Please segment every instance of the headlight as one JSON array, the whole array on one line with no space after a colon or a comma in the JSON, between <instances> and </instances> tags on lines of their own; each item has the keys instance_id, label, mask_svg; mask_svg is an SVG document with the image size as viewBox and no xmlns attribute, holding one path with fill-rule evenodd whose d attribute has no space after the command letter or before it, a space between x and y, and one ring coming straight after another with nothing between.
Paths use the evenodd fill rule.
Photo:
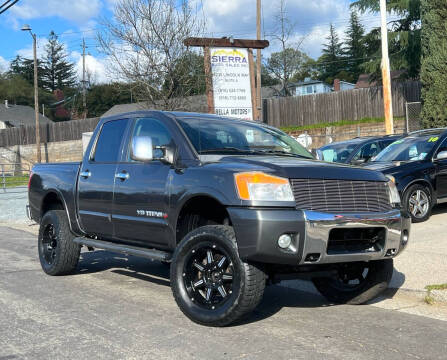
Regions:
<instances>
[{"instance_id":1,"label":"headlight","mask_svg":"<svg viewBox=\"0 0 447 360\"><path fill-rule=\"evenodd\" d=\"M289 202L294 201L294 198L289 181L288 179L274 176L260 172L248 172L246 173L241 173L235 174L235 182L239 197L243 200L262 201L287 201Z\"/></svg>"},{"instance_id":2,"label":"headlight","mask_svg":"<svg viewBox=\"0 0 447 360\"><path fill-rule=\"evenodd\" d=\"M390 203L395 206L399 206L401 202L400 196L396 186L396 182L394 177L390 175L386 175L386 176L389 180L388 183L389 191Z\"/></svg>"}]
</instances>

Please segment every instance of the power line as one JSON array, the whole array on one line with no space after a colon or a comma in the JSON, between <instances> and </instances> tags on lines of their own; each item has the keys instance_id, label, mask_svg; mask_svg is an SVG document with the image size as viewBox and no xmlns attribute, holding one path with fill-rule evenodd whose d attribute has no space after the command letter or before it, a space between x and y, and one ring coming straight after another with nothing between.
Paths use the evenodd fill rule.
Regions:
<instances>
[{"instance_id":1,"label":"power line","mask_svg":"<svg viewBox=\"0 0 447 360\"><path fill-rule=\"evenodd\" d=\"M20 0L7 0L7 1L3 3L0 7L0 14L4 13L6 11L18 2Z\"/></svg>"}]
</instances>

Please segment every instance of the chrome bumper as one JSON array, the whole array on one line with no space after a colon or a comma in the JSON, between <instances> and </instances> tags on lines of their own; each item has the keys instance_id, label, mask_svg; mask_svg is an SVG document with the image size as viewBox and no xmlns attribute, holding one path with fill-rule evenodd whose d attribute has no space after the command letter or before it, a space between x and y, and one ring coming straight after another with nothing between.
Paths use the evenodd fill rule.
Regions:
<instances>
[{"instance_id":1,"label":"chrome bumper","mask_svg":"<svg viewBox=\"0 0 447 360\"><path fill-rule=\"evenodd\" d=\"M309 211L303 211L305 220L305 237L303 253L300 264L318 264L347 262L376 260L395 257L404 250L408 242L408 238L410 234L411 220L409 216L396 209L389 212L383 213L347 214L332 214ZM328 254L329 235L332 230L338 228L374 228L385 228L385 240L380 250L372 251L352 252L340 254ZM310 254L319 254L318 260L307 258L313 256Z\"/></svg>"}]
</instances>

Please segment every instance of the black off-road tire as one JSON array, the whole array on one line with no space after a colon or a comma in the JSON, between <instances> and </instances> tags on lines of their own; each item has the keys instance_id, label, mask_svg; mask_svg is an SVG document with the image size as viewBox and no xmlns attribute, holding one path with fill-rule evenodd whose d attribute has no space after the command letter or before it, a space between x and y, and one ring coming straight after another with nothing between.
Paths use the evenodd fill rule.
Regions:
<instances>
[{"instance_id":1,"label":"black off-road tire","mask_svg":"<svg viewBox=\"0 0 447 360\"><path fill-rule=\"evenodd\" d=\"M76 269L79 259L81 246L73 242L74 236L70 230L69 223L65 211L61 210L51 210L44 214L41 220L38 238L38 247L39 257L42 268L46 274L54 276L71 274ZM51 251L48 246L49 238L55 240L55 247L51 246Z\"/></svg>"},{"instance_id":2,"label":"black off-road tire","mask_svg":"<svg viewBox=\"0 0 447 360\"><path fill-rule=\"evenodd\" d=\"M430 189L425 186L421 184L414 184L407 189L404 194L402 199L404 208L410 215L413 223L419 223L427 221L431 216L432 209L434 204L433 205L433 200ZM427 212L424 216L415 216L410 210L410 198L413 193L418 190L422 191L429 200L429 204Z\"/></svg>"},{"instance_id":3,"label":"black off-road tire","mask_svg":"<svg viewBox=\"0 0 447 360\"><path fill-rule=\"evenodd\" d=\"M187 234L178 246L174 254L171 266L171 286L174 297L182 312L191 320L202 325L220 327L229 325L255 309L262 299L266 282L266 277L264 272L259 266L242 261L239 257L235 234L232 227L220 225L210 225L201 227ZM207 246L216 246L227 253L232 263L233 278L231 295L221 306L215 309L206 308L192 299L187 289L184 270L191 253Z\"/></svg>"},{"instance_id":4,"label":"black off-road tire","mask_svg":"<svg viewBox=\"0 0 447 360\"><path fill-rule=\"evenodd\" d=\"M312 280L318 291L331 303L357 305L364 304L380 295L384 291L387 289L392 277L393 271L393 259L372 261L368 263L369 269L365 280L357 286L359 287L351 288L346 287L344 290L343 287L339 282L332 278L317 278Z\"/></svg>"}]
</instances>

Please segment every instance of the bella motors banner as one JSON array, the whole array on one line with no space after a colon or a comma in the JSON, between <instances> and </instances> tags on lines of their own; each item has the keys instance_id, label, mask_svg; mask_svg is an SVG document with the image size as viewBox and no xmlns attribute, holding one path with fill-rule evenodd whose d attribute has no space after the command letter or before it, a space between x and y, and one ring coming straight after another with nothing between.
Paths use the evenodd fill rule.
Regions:
<instances>
[{"instance_id":1,"label":"bella motors banner","mask_svg":"<svg viewBox=\"0 0 447 360\"><path fill-rule=\"evenodd\" d=\"M252 102L251 98L250 71L248 53L247 49L237 48L210 48L212 77L214 96L214 103L215 113L218 115L233 117L249 120L253 120Z\"/></svg>"}]
</instances>

